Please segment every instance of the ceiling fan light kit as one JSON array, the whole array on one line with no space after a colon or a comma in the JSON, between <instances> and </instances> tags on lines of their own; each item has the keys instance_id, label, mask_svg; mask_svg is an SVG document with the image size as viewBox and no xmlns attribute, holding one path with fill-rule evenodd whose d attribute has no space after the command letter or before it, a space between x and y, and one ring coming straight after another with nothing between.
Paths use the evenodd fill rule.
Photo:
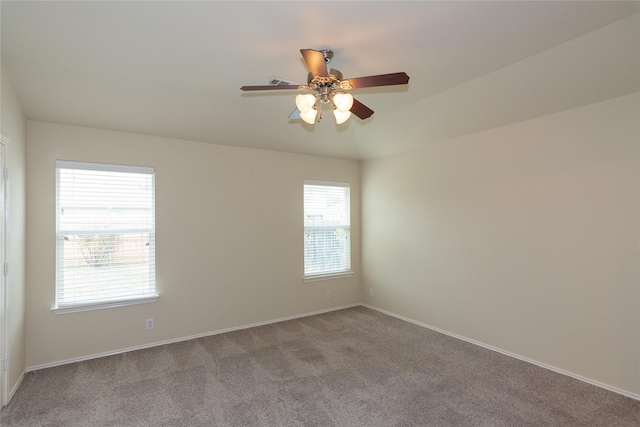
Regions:
<instances>
[{"instance_id":1,"label":"ceiling fan light kit","mask_svg":"<svg viewBox=\"0 0 640 427\"><path fill-rule=\"evenodd\" d=\"M342 112L346 112L350 110L353 105L353 95L342 92L334 93L333 100L334 104L336 108Z\"/></svg>"},{"instance_id":2,"label":"ceiling fan light kit","mask_svg":"<svg viewBox=\"0 0 640 427\"><path fill-rule=\"evenodd\" d=\"M316 99L314 95L310 94L300 94L296 96L296 106L300 113L300 117L307 123L312 124L315 122L315 118L317 114Z\"/></svg>"},{"instance_id":3,"label":"ceiling fan light kit","mask_svg":"<svg viewBox=\"0 0 640 427\"><path fill-rule=\"evenodd\" d=\"M308 110L304 112L300 111L300 118L306 122L306 123L313 124L315 123L315 120L318 113L318 110L316 106L314 106Z\"/></svg>"},{"instance_id":4,"label":"ceiling fan light kit","mask_svg":"<svg viewBox=\"0 0 640 427\"><path fill-rule=\"evenodd\" d=\"M333 57L333 51L327 50L300 49L300 51L310 71L307 85L249 86L242 86L241 90L245 91L268 90L310 90L316 93L298 94L295 101L301 119L310 124L314 123L322 118L322 113L318 114L320 104L333 103L332 109L338 125L347 121L352 114L363 120L371 116L374 111L358 101L350 94L344 91L360 88L407 84L410 76L403 72L347 79L343 79L342 73L334 69L328 69L326 64L330 62Z\"/></svg>"},{"instance_id":5,"label":"ceiling fan light kit","mask_svg":"<svg viewBox=\"0 0 640 427\"><path fill-rule=\"evenodd\" d=\"M350 118L351 114L351 112L347 110L348 111L341 111L337 108L334 105L333 111L336 121L337 124L341 124L345 122Z\"/></svg>"}]
</instances>

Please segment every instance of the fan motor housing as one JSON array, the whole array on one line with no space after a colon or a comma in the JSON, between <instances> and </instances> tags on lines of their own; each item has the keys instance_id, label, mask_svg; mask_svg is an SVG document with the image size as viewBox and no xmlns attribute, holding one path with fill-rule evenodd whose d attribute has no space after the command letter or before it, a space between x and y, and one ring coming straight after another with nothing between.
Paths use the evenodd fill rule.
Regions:
<instances>
[{"instance_id":1,"label":"fan motor housing","mask_svg":"<svg viewBox=\"0 0 640 427\"><path fill-rule=\"evenodd\" d=\"M343 73L338 70L333 68L329 70L329 77L315 77L312 73L308 73L307 83L311 86L312 82L317 83L325 83L329 82L331 83L335 81L339 82L339 81L343 80Z\"/></svg>"}]
</instances>

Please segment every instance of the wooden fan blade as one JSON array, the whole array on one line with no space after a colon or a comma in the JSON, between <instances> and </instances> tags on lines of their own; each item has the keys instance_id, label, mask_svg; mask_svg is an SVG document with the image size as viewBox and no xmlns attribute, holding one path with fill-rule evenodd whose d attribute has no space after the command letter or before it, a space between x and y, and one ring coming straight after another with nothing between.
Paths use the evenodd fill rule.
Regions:
<instances>
[{"instance_id":1,"label":"wooden fan blade","mask_svg":"<svg viewBox=\"0 0 640 427\"><path fill-rule=\"evenodd\" d=\"M354 98L353 100L353 104L350 110L352 114L356 115L358 117L363 120L370 117L370 116L375 112Z\"/></svg>"},{"instance_id":2,"label":"wooden fan blade","mask_svg":"<svg viewBox=\"0 0 640 427\"><path fill-rule=\"evenodd\" d=\"M270 90L279 90L304 89L309 87L297 85L263 85L261 86L242 86L240 89L244 91Z\"/></svg>"},{"instance_id":3,"label":"wooden fan blade","mask_svg":"<svg viewBox=\"0 0 640 427\"><path fill-rule=\"evenodd\" d=\"M328 77L329 75L326 64L324 56L322 52L311 49L301 49L300 51L306 63L309 70L314 77Z\"/></svg>"},{"instance_id":4,"label":"wooden fan blade","mask_svg":"<svg viewBox=\"0 0 640 427\"><path fill-rule=\"evenodd\" d=\"M394 73L370 76L355 78L350 78L346 80L350 84L352 88L361 88L382 86L395 85L407 84L409 80L409 76L404 72L397 72L399 73Z\"/></svg>"}]
</instances>

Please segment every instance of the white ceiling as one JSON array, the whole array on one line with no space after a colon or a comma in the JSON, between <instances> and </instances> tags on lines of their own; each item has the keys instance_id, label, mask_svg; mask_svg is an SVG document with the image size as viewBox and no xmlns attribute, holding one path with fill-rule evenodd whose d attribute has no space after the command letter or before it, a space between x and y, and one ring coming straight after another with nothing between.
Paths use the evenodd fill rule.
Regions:
<instances>
[{"instance_id":1,"label":"white ceiling","mask_svg":"<svg viewBox=\"0 0 640 427\"><path fill-rule=\"evenodd\" d=\"M640 91L640 2L368 2L281 2L157 1L135 2L57 2L1 1L1 52L27 119L132 132L202 142L353 159L368 159L384 156L426 144ZM294 91L243 93L239 86L265 84L272 75L305 84L307 72L299 52L300 48L331 49L336 53L330 67L342 70L345 78L404 71L412 78L407 86L352 90L353 95L376 112L364 122L354 117L338 127L329 111L316 126L286 119L294 108Z\"/></svg>"}]
</instances>

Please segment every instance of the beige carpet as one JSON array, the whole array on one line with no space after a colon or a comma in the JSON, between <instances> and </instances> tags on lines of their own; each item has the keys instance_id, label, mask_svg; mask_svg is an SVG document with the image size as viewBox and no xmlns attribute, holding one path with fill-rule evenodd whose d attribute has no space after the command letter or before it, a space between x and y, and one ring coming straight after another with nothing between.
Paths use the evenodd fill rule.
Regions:
<instances>
[{"instance_id":1,"label":"beige carpet","mask_svg":"<svg viewBox=\"0 0 640 427\"><path fill-rule=\"evenodd\" d=\"M47 369L27 374L11 403L0 414L0 424L8 426L640 426L640 402L622 396L362 307L335 312Z\"/></svg>"}]
</instances>

